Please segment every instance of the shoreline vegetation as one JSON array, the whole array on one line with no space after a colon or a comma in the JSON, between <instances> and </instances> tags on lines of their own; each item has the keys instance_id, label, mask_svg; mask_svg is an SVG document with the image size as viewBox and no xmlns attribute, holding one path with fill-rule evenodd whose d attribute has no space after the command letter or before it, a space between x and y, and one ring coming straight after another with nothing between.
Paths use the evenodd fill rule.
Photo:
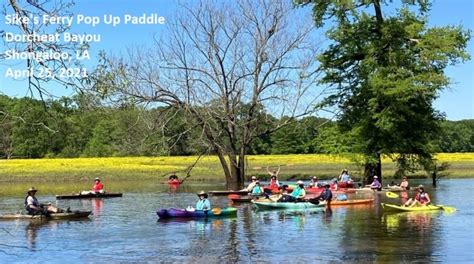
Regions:
<instances>
[{"instance_id":1,"label":"shoreline vegetation","mask_svg":"<svg viewBox=\"0 0 474 264\"><path fill-rule=\"evenodd\" d=\"M89 181L97 176L111 180L151 180L166 181L169 175L175 171L182 180L186 175L185 170L196 161L197 156L163 156L159 157L119 157L97 158L70 158L38 159L20 159L0 160L0 182L74 182ZM268 178L267 166L275 170L280 164L281 170L279 180L307 179L311 176L317 176L321 179L331 179L337 177L343 168L347 168L354 179L360 181L363 173L362 168L355 165L348 159L343 157L324 154L291 154L287 155L247 155L247 162L248 166L246 173L247 177L255 175L263 180ZM436 155L439 163L448 162L450 166L445 173L447 178L464 178L473 177L474 165L474 153L440 153ZM225 182L224 174L218 160L217 156L207 156L201 158L192 171L190 177L185 180L188 182ZM383 178L392 178L396 170L395 163L386 158L382 160ZM429 178L428 174L422 169L412 174L406 174L410 178Z\"/></svg>"}]
</instances>

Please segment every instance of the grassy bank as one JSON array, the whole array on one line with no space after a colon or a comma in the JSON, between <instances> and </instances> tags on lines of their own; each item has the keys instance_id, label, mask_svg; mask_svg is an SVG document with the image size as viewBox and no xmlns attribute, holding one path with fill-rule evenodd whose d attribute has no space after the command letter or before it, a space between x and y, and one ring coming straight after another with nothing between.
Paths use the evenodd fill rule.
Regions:
<instances>
[{"instance_id":1,"label":"grassy bank","mask_svg":"<svg viewBox=\"0 0 474 264\"><path fill-rule=\"evenodd\" d=\"M169 173L177 171L179 176L185 176L178 171L183 171L195 161L196 157L125 157L123 158L86 158L64 159L22 159L0 160L0 181L38 182L43 181L53 181L57 182L68 181L89 181L95 177L101 177L109 179L126 180L152 180L165 181ZM252 155L247 157L248 168L247 175L256 175L262 177L267 177L266 166L272 166L281 165L280 179L306 178L312 175L316 175L322 178L331 178L337 176L342 168L348 168L354 178L360 177L362 172L360 168L350 163L348 159L329 155L317 154L307 155ZM448 177L474 177L474 153L455 153L445 154L437 154L438 162L449 162L451 166L448 171ZM188 181L224 181L223 173L218 160L214 155L202 158L193 170ZM387 159L383 161L383 177L392 177L395 171L394 163ZM426 177L425 173L421 171L411 177Z\"/></svg>"}]
</instances>

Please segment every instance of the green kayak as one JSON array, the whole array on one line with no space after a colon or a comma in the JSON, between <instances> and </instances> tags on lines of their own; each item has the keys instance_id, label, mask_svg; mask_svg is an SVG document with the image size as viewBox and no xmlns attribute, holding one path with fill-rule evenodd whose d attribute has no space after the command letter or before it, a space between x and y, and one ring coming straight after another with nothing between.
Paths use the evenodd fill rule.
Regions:
<instances>
[{"instance_id":1,"label":"green kayak","mask_svg":"<svg viewBox=\"0 0 474 264\"><path fill-rule=\"evenodd\" d=\"M406 207L398 205L382 203L381 204L384 210L391 211L423 211L442 210L452 212L456 210L456 208L439 205L430 205L422 206L410 207Z\"/></svg>"},{"instance_id":2,"label":"green kayak","mask_svg":"<svg viewBox=\"0 0 474 264\"><path fill-rule=\"evenodd\" d=\"M251 202L259 208L264 209L304 209L321 208L325 207L326 203L322 202L318 204L314 204L310 202L278 202L260 201L254 200Z\"/></svg>"}]
</instances>

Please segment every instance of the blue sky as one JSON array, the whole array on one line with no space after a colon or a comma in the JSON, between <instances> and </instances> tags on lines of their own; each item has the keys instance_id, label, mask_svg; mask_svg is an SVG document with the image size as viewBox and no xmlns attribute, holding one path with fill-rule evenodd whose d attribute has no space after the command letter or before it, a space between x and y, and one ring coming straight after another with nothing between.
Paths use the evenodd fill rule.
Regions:
<instances>
[{"instance_id":1,"label":"blue sky","mask_svg":"<svg viewBox=\"0 0 474 264\"><path fill-rule=\"evenodd\" d=\"M127 25L121 24L117 27L101 24L99 26L93 27L81 25L73 25L73 31L78 33L101 34L101 42L92 44L90 51L92 58L87 64L92 66L99 50L118 54L125 51L127 47L138 45L148 45L152 42L153 36L163 34L164 25ZM450 67L446 70L446 74L451 78L453 83L450 88L441 93L440 97L435 103L435 108L445 113L449 120L474 119L474 62L471 60L466 63ZM121 16L125 14L136 15L155 13L171 21L177 0L162 0L158 1L144 0L119 0L111 1L77 0L72 12L78 14L101 17L105 14ZM446 25L461 25L466 29L474 30L474 0L435 0L433 4L429 19L431 25L441 26ZM8 65L4 60L0 65L0 91L11 96L27 96L26 81L15 81L9 78L5 78L4 74L7 67L11 67L11 60ZM59 96L72 94L73 90L66 90L53 84L50 88L55 95ZM468 46L468 52L474 56L474 40L471 40ZM3 17L0 17L0 25L8 31ZM1 50L5 50L2 45Z\"/></svg>"}]
</instances>

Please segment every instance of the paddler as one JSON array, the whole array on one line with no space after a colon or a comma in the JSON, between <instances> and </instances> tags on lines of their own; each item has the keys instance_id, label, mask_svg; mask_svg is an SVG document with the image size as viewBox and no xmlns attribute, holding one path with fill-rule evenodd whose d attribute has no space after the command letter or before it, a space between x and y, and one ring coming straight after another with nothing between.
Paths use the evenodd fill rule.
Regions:
<instances>
[{"instance_id":1,"label":"paddler","mask_svg":"<svg viewBox=\"0 0 474 264\"><path fill-rule=\"evenodd\" d=\"M300 180L296 182L297 186L292 192L290 195L285 194L277 201L282 202L295 202L302 201L306 195L306 192L304 186L304 182Z\"/></svg>"},{"instance_id":2,"label":"paddler","mask_svg":"<svg viewBox=\"0 0 474 264\"><path fill-rule=\"evenodd\" d=\"M62 213L65 211L54 206L49 203L48 205L42 204L40 204L35 196L37 191L38 191L35 187L31 187L27 192L27 197L26 195L24 205L26 210L29 215L35 215L42 214L47 215L51 213ZM69 211L69 207L68 210L66 211Z\"/></svg>"},{"instance_id":3,"label":"paddler","mask_svg":"<svg viewBox=\"0 0 474 264\"><path fill-rule=\"evenodd\" d=\"M430 204L431 202L429 194L427 192L426 193L423 185L419 185L417 189L418 189L418 193L416 194L415 198L411 198L403 205L406 206L413 207L417 205L424 206Z\"/></svg>"},{"instance_id":4,"label":"paddler","mask_svg":"<svg viewBox=\"0 0 474 264\"><path fill-rule=\"evenodd\" d=\"M100 178L96 177L94 181L94 184L91 191L84 191L80 192L81 195L96 194L100 193L104 193L104 186L101 182Z\"/></svg>"},{"instance_id":5,"label":"paddler","mask_svg":"<svg viewBox=\"0 0 474 264\"><path fill-rule=\"evenodd\" d=\"M208 199L208 194L204 191L202 191L197 194L199 198L199 200L196 204L196 208L194 209L198 210L207 211L211 209L211 205L209 200Z\"/></svg>"},{"instance_id":6,"label":"paddler","mask_svg":"<svg viewBox=\"0 0 474 264\"><path fill-rule=\"evenodd\" d=\"M265 194L264 191L264 190L260 185L260 183L257 179L257 181L255 181L255 185L252 190L250 194L253 196L261 196Z\"/></svg>"}]
</instances>

